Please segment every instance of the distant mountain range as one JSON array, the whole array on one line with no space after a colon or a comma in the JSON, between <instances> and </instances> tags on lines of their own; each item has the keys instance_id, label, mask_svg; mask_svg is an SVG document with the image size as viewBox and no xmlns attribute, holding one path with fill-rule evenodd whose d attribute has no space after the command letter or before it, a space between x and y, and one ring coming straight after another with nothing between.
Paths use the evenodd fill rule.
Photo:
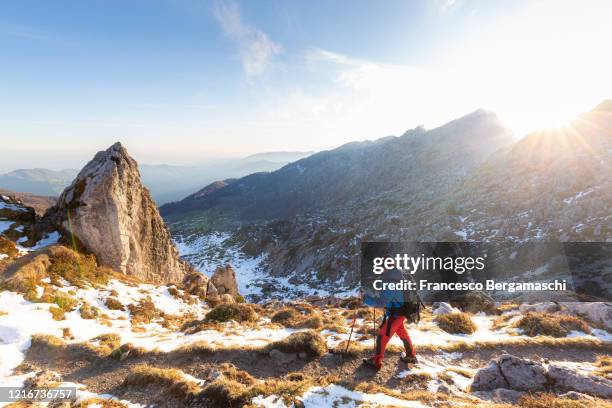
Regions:
<instances>
[{"instance_id":1,"label":"distant mountain range","mask_svg":"<svg viewBox=\"0 0 612 408\"><path fill-rule=\"evenodd\" d=\"M448 188L494 151L512 142L510 132L502 126L494 114L484 111L478 111L434 130L418 128L409 131L400 137L387 137L375 141L353 142L333 150L321 152L289 164L272 173L256 173L239 179L205 196L192 195L177 204L168 204L161 207L162 214L167 216L188 211L204 212L213 211L217 217L222 215L230 224L238 224L286 219L305 213L311 214L347 211L354 207L359 208L376 199L393 200L402 197L410 197L412 202L418 198L431 198Z\"/></svg>"},{"instance_id":2,"label":"distant mountain range","mask_svg":"<svg viewBox=\"0 0 612 408\"><path fill-rule=\"evenodd\" d=\"M14 191L31 193L40 195L55 196L59 195L63 190L72 180L78 172L76 169L67 169L58 171L40 168L34 168L32 169L20 169L3 174L0 174L0 188Z\"/></svg>"},{"instance_id":3,"label":"distant mountain range","mask_svg":"<svg viewBox=\"0 0 612 408\"><path fill-rule=\"evenodd\" d=\"M235 159L206 163L196 166L152 165L142 164L139 168L143 182L150 190L158 205L183 198L205 185L221 178L236 177L241 177L250 173L275 170L290 162L312 154L312 152L268 152L257 154L240 159ZM0 188L18 192L26 192L39 195L58 196L63 190L74 179L78 172L75 168L57 171L39 168L33 169L20 169L0 175Z\"/></svg>"},{"instance_id":4,"label":"distant mountain range","mask_svg":"<svg viewBox=\"0 0 612 408\"><path fill-rule=\"evenodd\" d=\"M291 283L328 282L336 286L355 287L360 241L421 241L512 240L612 241L612 102L606 101L592 111L581 115L567 128L543 130L515 140L492 113L480 110L433 130L413 129L398 137L388 137L374 141L352 143L293 162L271 173L257 173L211 186L201 195L195 194L178 203L163 205L160 210L177 236L189 240L218 230L229 234L226 245L238 246L251 256L265 255L265 268L271 275L287 277ZM208 255L204 249L191 255L195 264Z\"/></svg>"}]
</instances>

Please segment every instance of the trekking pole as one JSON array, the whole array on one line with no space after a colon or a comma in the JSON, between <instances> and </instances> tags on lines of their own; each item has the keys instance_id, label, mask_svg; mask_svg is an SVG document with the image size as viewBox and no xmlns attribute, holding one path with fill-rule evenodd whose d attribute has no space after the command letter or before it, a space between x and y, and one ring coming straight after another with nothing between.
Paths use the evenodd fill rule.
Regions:
<instances>
[{"instance_id":1,"label":"trekking pole","mask_svg":"<svg viewBox=\"0 0 612 408\"><path fill-rule=\"evenodd\" d=\"M376 333L376 309L377 308L373 307L373 325L374 333Z\"/></svg>"},{"instance_id":2,"label":"trekking pole","mask_svg":"<svg viewBox=\"0 0 612 408\"><path fill-rule=\"evenodd\" d=\"M351 340L355 324L356 324L357 314L357 310L355 310L355 312L349 336L347 343L347 348L346 346L345 354L348 354L348 350L350 345Z\"/></svg>"}]
</instances>

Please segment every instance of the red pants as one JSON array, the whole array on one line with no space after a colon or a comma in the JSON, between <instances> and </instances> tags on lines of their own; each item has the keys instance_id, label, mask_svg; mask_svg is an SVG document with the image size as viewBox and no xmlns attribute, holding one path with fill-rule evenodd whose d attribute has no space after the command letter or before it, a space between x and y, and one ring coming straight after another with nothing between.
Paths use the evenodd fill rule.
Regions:
<instances>
[{"instance_id":1,"label":"red pants","mask_svg":"<svg viewBox=\"0 0 612 408\"><path fill-rule=\"evenodd\" d=\"M409 335L404 325L405 317L403 316L394 316L392 317L387 317L380 326L378 335L376 339L376 343L375 354L372 360L377 367L381 368L386 347L389 341L394 334L398 334L404 345L407 356L417 357Z\"/></svg>"}]
</instances>

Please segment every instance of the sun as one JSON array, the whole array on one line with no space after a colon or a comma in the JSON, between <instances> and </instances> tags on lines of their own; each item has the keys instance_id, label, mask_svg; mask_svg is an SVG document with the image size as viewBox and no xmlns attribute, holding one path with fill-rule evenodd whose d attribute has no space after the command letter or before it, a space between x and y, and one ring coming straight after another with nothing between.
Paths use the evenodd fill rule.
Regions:
<instances>
[{"instance_id":1,"label":"sun","mask_svg":"<svg viewBox=\"0 0 612 408\"><path fill-rule=\"evenodd\" d=\"M536 107L525 107L522 109L514 109L506 115L502 115L503 120L513 131L517 137L521 137L536 131L549 130L561 130L570 127L579 113L585 111L584 107L580 108L573 106L565 106L551 101L546 103L534 104Z\"/></svg>"}]
</instances>

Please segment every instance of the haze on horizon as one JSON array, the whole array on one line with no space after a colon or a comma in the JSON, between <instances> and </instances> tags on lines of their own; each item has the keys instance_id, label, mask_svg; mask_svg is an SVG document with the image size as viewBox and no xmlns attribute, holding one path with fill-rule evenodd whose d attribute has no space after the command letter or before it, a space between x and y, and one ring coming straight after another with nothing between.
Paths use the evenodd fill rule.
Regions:
<instances>
[{"instance_id":1,"label":"haze on horizon","mask_svg":"<svg viewBox=\"0 0 612 408\"><path fill-rule=\"evenodd\" d=\"M415 126L435 127L481 107L496 112L517 137L542 127L559 125L612 95L612 54L608 52L612 29L612 3L604 0L574 1L565 0L515 1L438 0L388 1L383 8L372 2L257 2L217 1L85 2L26 0L0 3L0 87L3 96L0 100L1 172L30 167L79 168L96 152L120 140L137 160L144 163L195 164L203 161L270 151L308 151L332 148L351 141L398 135Z\"/></svg>"}]
</instances>

